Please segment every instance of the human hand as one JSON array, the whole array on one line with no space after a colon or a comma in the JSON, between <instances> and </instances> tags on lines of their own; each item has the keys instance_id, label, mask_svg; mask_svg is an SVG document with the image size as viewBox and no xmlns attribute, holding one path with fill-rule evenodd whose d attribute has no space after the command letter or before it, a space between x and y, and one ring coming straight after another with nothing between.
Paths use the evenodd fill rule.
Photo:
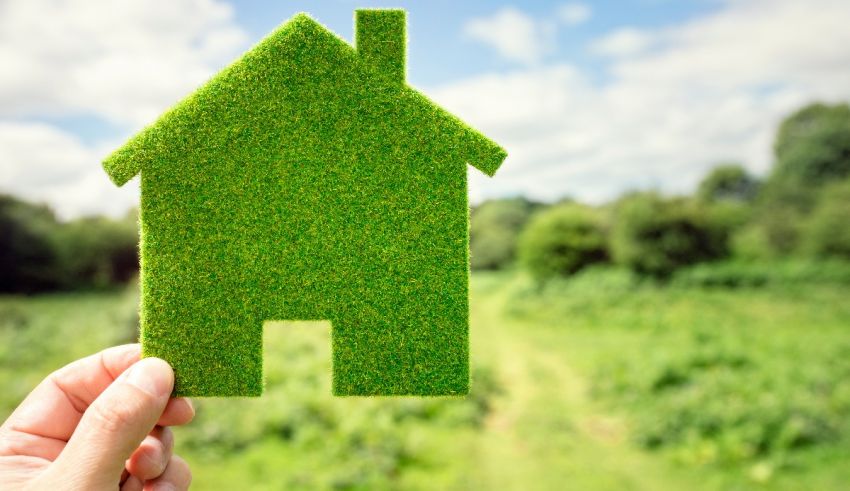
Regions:
<instances>
[{"instance_id":1,"label":"human hand","mask_svg":"<svg viewBox=\"0 0 850 491\"><path fill-rule=\"evenodd\" d=\"M54 372L35 388L0 428L0 489L61 490L187 490L192 475L185 461L172 454L173 436L168 426L187 424L194 417L194 409L187 399L170 397L174 381L172 369L165 361L155 358L140 359L139 344L110 348L70 364Z\"/></svg>"}]
</instances>

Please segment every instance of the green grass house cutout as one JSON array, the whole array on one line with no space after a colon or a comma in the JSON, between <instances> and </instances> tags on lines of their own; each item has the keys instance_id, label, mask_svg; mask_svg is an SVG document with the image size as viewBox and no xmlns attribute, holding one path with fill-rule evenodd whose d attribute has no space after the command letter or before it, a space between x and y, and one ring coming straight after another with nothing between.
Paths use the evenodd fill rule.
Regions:
<instances>
[{"instance_id":1,"label":"green grass house cutout","mask_svg":"<svg viewBox=\"0 0 850 491\"><path fill-rule=\"evenodd\" d=\"M304 13L295 16L109 156L102 165L118 186L141 174L141 338L144 355L162 357L175 367L177 396L257 396L263 392L262 323L273 320L329 320L332 326L333 392L338 395L462 395L469 391L468 304L468 223L467 164L493 176L507 152L409 86L405 81L406 17L403 10L357 10L355 48Z\"/></svg>"}]
</instances>

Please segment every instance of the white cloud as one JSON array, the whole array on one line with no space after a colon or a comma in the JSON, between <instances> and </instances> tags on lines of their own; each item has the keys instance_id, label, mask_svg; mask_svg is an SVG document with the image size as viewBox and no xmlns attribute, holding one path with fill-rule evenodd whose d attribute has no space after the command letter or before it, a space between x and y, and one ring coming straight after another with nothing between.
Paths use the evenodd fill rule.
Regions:
<instances>
[{"instance_id":1,"label":"white cloud","mask_svg":"<svg viewBox=\"0 0 850 491\"><path fill-rule=\"evenodd\" d=\"M575 26L586 22L592 17L592 10L587 4L575 2L571 2L563 5L558 10L558 16L563 23L569 26Z\"/></svg>"},{"instance_id":2,"label":"white cloud","mask_svg":"<svg viewBox=\"0 0 850 491\"><path fill-rule=\"evenodd\" d=\"M643 30L632 28L621 28L606 35L592 42L589 47L591 52L598 55L614 57L632 56L643 52L652 45L655 38L651 33Z\"/></svg>"},{"instance_id":3,"label":"white cloud","mask_svg":"<svg viewBox=\"0 0 850 491\"><path fill-rule=\"evenodd\" d=\"M547 22L541 22L519 10L509 7L505 7L488 17L478 18L470 20L464 27L464 35L490 46L506 59L526 64L533 64L538 62L554 48L554 25Z\"/></svg>"},{"instance_id":4,"label":"white cloud","mask_svg":"<svg viewBox=\"0 0 850 491\"><path fill-rule=\"evenodd\" d=\"M592 11L587 4L576 2L560 5L551 19L539 19L513 7L504 7L489 16L471 19L464 26L463 31L466 36L489 46L506 59L528 65L537 64L547 55L554 51L557 31L560 24L571 26L579 25L590 19Z\"/></svg>"},{"instance_id":5,"label":"white cloud","mask_svg":"<svg viewBox=\"0 0 850 491\"><path fill-rule=\"evenodd\" d=\"M436 100L504 145L510 154L502 170L493 180L471 172L471 188L475 198L521 193L537 198L553 199L566 194L592 202L606 200L629 188L654 188L669 192L689 192L715 161L739 159L758 174L766 171L771 162L771 142L778 121L798 106L815 99L833 101L850 99L850 4L844 0L824 0L801 2L794 0L734 0L723 5L720 10L675 27L652 32L653 49L614 59L609 66L612 78L602 86L571 65L539 66L509 73L482 76L427 91Z\"/></svg>"},{"instance_id":6,"label":"white cloud","mask_svg":"<svg viewBox=\"0 0 850 491\"><path fill-rule=\"evenodd\" d=\"M163 110L202 82L246 45L246 34L234 24L231 6L214 0L124 0L120 1L104 0L78 1L68 0L14 0L0 4L0 65L4 68L0 81L0 117L78 113L95 114L116 123L138 127L149 122Z\"/></svg>"},{"instance_id":7,"label":"white cloud","mask_svg":"<svg viewBox=\"0 0 850 491\"><path fill-rule=\"evenodd\" d=\"M86 146L74 136L43 123L0 122L0 154L4 163L0 168L0 192L10 192L33 201L50 203L62 218L103 213L115 216L120 215L138 202L138 189L136 183L132 182L119 189L113 185L98 163L112 145Z\"/></svg>"},{"instance_id":8,"label":"white cloud","mask_svg":"<svg viewBox=\"0 0 850 491\"><path fill-rule=\"evenodd\" d=\"M51 204L63 218L102 212L117 215L138 202L138 188L133 182L118 190L109 180L99 163L120 141L85 144L72 134L47 124L31 122L45 116L82 116L99 118L120 127L126 136L154 120L162 111L190 92L246 46L246 33L235 24L232 7L217 0L14 0L0 3L0 158L0 190Z\"/></svg>"}]
</instances>

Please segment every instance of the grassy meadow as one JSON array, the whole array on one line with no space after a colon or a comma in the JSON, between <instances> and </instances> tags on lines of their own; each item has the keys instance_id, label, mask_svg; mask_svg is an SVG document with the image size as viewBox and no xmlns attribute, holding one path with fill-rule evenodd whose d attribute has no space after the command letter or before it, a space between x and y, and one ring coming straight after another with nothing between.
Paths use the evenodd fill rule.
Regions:
<instances>
[{"instance_id":1,"label":"grassy meadow","mask_svg":"<svg viewBox=\"0 0 850 491\"><path fill-rule=\"evenodd\" d=\"M641 280L618 268L597 267L541 287L521 272L475 273L471 282L473 390L468 398L335 398L330 395L330 332L325 323L267 323L265 331L267 394L259 399L196 399L197 419L189 427L177 429L178 451L193 464L194 489L406 489L746 490L846 489L850 478L850 282L846 267L793 265L752 268L743 283L731 287L723 265L687 271L667 284ZM60 365L105 347L135 339L137 326L135 287L107 292L0 297L0 416L5 417L38 381Z\"/></svg>"}]
</instances>

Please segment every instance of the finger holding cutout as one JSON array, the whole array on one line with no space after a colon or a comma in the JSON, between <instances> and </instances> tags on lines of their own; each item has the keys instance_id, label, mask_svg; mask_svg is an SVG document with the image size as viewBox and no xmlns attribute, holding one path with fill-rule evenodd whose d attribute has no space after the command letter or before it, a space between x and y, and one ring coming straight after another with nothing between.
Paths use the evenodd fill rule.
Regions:
<instances>
[{"instance_id":1,"label":"finger holding cutout","mask_svg":"<svg viewBox=\"0 0 850 491\"><path fill-rule=\"evenodd\" d=\"M144 491L154 491L158 489L167 489L177 491L181 491L188 490L192 480L192 476L189 466L180 456L173 455L164 473L159 477L153 480L146 481L144 487Z\"/></svg>"},{"instance_id":2,"label":"finger holding cutout","mask_svg":"<svg viewBox=\"0 0 850 491\"><path fill-rule=\"evenodd\" d=\"M126 467L130 474L144 481L155 479L164 473L173 453L174 438L170 428L157 426L142 442L127 461Z\"/></svg>"},{"instance_id":3,"label":"finger holding cutout","mask_svg":"<svg viewBox=\"0 0 850 491\"><path fill-rule=\"evenodd\" d=\"M191 422L195 415L195 409L190 399L186 398L172 398L168 403L157 423L160 426L179 426Z\"/></svg>"}]
</instances>

